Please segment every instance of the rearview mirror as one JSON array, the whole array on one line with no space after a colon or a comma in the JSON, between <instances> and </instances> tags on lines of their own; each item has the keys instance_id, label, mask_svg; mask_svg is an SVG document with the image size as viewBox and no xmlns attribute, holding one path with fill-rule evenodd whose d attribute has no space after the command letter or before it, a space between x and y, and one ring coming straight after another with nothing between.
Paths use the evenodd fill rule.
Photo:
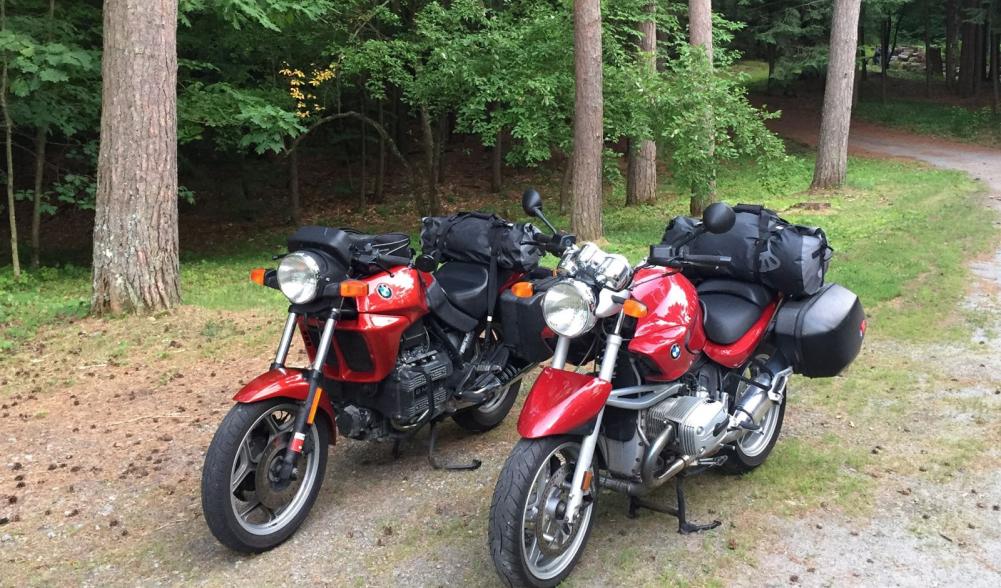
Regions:
<instances>
[{"instance_id":1,"label":"rearview mirror","mask_svg":"<svg viewBox=\"0 0 1001 588\"><path fill-rule=\"evenodd\" d=\"M531 217L537 217L542 209L542 200L540 195L534 188L529 188L523 193L522 200L522 206L525 213Z\"/></svg>"},{"instance_id":2,"label":"rearview mirror","mask_svg":"<svg viewBox=\"0 0 1001 588\"><path fill-rule=\"evenodd\" d=\"M711 204L703 211L703 226L709 233L720 234L728 231L735 225L735 214L732 208L726 204L721 202Z\"/></svg>"}]
</instances>

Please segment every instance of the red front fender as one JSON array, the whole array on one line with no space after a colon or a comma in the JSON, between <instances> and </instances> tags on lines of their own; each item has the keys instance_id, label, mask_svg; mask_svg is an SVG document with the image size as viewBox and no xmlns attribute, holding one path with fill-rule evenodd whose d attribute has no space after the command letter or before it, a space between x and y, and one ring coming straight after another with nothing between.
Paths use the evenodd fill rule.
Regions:
<instances>
[{"instance_id":1,"label":"red front fender","mask_svg":"<svg viewBox=\"0 0 1001 588\"><path fill-rule=\"evenodd\" d=\"M597 416L606 403L612 388L611 383L595 377L547 367L542 370L527 397L518 422L518 431L523 438L536 438L570 433Z\"/></svg>"},{"instance_id":2,"label":"red front fender","mask_svg":"<svg viewBox=\"0 0 1001 588\"><path fill-rule=\"evenodd\" d=\"M278 368L262 374L252 380L237 392L233 399L239 403L253 403L276 398L287 398L303 403L308 395L309 385L301 370L284 368ZM336 437L336 427L335 416L327 394L323 394L319 403L319 407L327 419L331 432L329 443L334 444Z\"/></svg>"}]
</instances>

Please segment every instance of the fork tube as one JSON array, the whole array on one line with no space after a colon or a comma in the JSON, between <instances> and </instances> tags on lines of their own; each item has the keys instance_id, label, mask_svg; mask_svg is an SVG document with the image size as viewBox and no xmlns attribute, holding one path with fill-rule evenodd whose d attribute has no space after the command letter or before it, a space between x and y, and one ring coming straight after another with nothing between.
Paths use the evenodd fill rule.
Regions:
<instances>
[{"instance_id":1,"label":"fork tube","mask_svg":"<svg viewBox=\"0 0 1001 588\"><path fill-rule=\"evenodd\" d=\"M336 323L336 314L331 314L326 321L317 347L313 365L308 375L309 383L309 389L306 399L297 411L291 440L285 453L279 477L279 482L284 485L290 481L295 460L302 451L305 439L307 428L311 426L318 394L322 394L319 384L322 379L322 367L330 347L331 341Z\"/></svg>"},{"instance_id":2,"label":"fork tube","mask_svg":"<svg viewBox=\"0 0 1001 588\"><path fill-rule=\"evenodd\" d=\"M286 321L273 364L271 365L271 369L278 369L283 367L287 358L298 316L296 313L290 312Z\"/></svg>"},{"instance_id":3,"label":"fork tube","mask_svg":"<svg viewBox=\"0 0 1001 588\"><path fill-rule=\"evenodd\" d=\"M558 337L551 364L554 369L564 369L565 366L571 340L569 337L560 335Z\"/></svg>"}]
</instances>

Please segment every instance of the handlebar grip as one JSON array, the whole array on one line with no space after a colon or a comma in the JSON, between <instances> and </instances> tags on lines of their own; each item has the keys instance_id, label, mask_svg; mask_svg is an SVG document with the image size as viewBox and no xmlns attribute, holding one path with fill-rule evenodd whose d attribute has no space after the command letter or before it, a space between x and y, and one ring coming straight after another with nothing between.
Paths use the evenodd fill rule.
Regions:
<instances>
[{"instance_id":1,"label":"handlebar grip","mask_svg":"<svg viewBox=\"0 0 1001 588\"><path fill-rule=\"evenodd\" d=\"M695 254L686 254L682 259L686 262L704 265L728 265L732 262L732 258L729 256L703 255Z\"/></svg>"}]
</instances>

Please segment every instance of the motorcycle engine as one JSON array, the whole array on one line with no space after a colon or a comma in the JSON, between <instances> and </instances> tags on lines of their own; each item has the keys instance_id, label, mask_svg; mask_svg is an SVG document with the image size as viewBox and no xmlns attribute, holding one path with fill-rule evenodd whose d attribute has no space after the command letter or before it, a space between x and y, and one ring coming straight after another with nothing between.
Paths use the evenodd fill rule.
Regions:
<instances>
[{"instance_id":1,"label":"motorcycle engine","mask_svg":"<svg viewBox=\"0 0 1001 588\"><path fill-rule=\"evenodd\" d=\"M710 456L717 451L727 431L729 416L723 403L696 396L675 396L653 406L646 413L646 434L651 441L658 436L669 426L673 426L676 432L675 449L679 454L698 458Z\"/></svg>"},{"instance_id":2,"label":"motorcycle engine","mask_svg":"<svg viewBox=\"0 0 1001 588\"><path fill-rule=\"evenodd\" d=\"M399 428L418 422L423 418L433 403L438 410L442 409L447 399L447 391L442 382L453 372L453 365L446 351L433 344L426 329L421 325L416 329L412 328L405 333L401 341L401 346L396 368L380 385L380 394L386 415Z\"/></svg>"}]
</instances>

